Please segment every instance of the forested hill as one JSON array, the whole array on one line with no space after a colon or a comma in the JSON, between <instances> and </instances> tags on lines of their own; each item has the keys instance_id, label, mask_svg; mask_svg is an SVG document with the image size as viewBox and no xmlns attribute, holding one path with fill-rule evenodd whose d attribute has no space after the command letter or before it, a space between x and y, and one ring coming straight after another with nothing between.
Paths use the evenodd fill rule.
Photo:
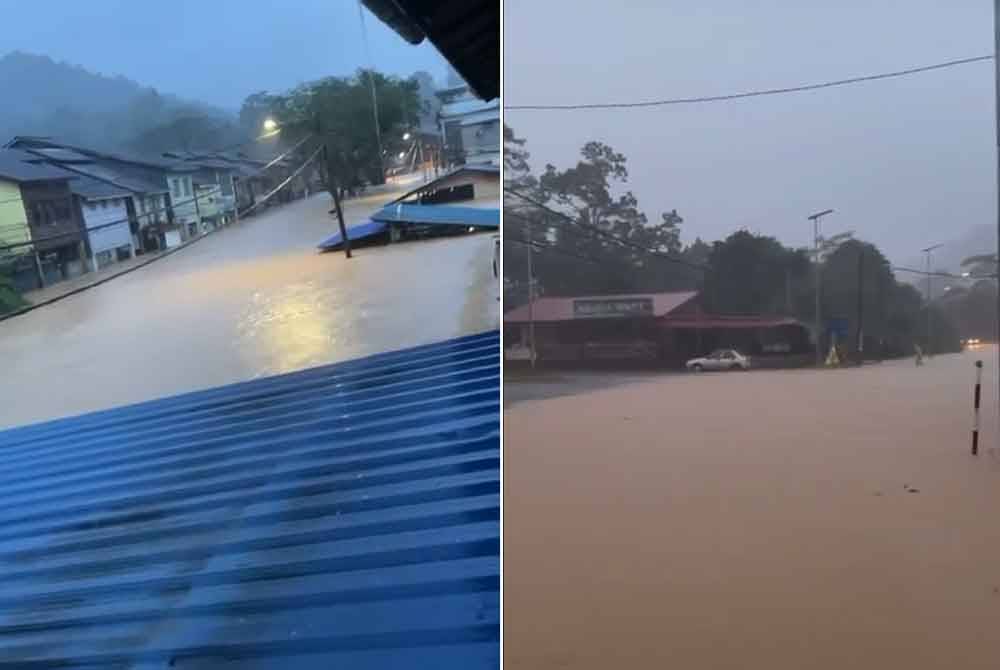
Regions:
<instances>
[{"instance_id":1,"label":"forested hill","mask_svg":"<svg viewBox=\"0 0 1000 670\"><path fill-rule=\"evenodd\" d=\"M80 66L56 62L46 56L14 51L0 58L0 89L4 102L0 110L0 144L15 135L44 135L97 147L153 151L196 146L208 142L216 144L242 139L243 134L236 121L235 115L199 102L186 101L174 96L165 94L121 76L111 77L90 72Z\"/></svg>"}]
</instances>

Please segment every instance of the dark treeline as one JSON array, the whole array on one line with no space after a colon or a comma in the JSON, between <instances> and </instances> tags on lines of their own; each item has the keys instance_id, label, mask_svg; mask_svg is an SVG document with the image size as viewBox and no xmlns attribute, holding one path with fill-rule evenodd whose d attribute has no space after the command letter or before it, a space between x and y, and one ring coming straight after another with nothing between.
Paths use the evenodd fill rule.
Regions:
<instances>
[{"instance_id":1,"label":"dark treeline","mask_svg":"<svg viewBox=\"0 0 1000 670\"><path fill-rule=\"evenodd\" d=\"M915 342L926 348L928 330L931 334L930 351L942 352L959 350L961 337L992 338L996 299L996 281L981 280L970 288L956 287L928 306L915 286L898 280L885 257L875 245L844 235L821 241L818 259L812 249L787 248L775 238L739 230L722 240L707 242L698 238L686 245L681 242L682 214L673 209L650 220L628 188L627 158L601 142L586 142L577 164L561 171L550 164L538 175L531 170L525 140L506 127L504 131L505 188L527 196L530 202L506 191L504 201L504 288L505 310L524 303L528 297L528 240L532 241L532 261L536 295L578 295L699 290L706 310L721 314L788 315L812 325L815 313L815 263L820 263L821 313L825 322L835 319L846 324L854 346L860 314L866 349L898 354L912 353Z\"/></svg>"}]
</instances>

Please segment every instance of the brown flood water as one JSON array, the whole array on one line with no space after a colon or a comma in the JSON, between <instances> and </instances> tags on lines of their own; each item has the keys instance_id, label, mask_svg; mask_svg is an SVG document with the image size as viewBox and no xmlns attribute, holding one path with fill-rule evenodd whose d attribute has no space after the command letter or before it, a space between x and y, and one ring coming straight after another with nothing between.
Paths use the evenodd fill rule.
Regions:
<instances>
[{"instance_id":1,"label":"brown flood water","mask_svg":"<svg viewBox=\"0 0 1000 670\"><path fill-rule=\"evenodd\" d=\"M499 322L498 290L492 276L492 243L489 234L359 249L349 262L340 254L318 254L314 245L336 230L328 195L322 194L259 215L209 237L169 257L83 293L0 324L0 397L0 428L124 404L264 376L496 328ZM383 195L349 201L344 215L350 223L357 223L391 197Z\"/></svg>"},{"instance_id":2,"label":"brown flood water","mask_svg":"<svg viewBox=\"0 0 1000 670\"><path fill-rule=\"evenodd\" d=\"M666 377L595 391L589 378L578 393L515 403L504 411L504 660L508 668L631 668L843 670L847 668L963 669L1000 668L1000 452L996 448L996 354L987 351L936 358L920 369L907 360L851 370L768 372ZM973 359L985 357L984 448L978 459L968 455L972 405Z\"/></svg>"}]
</instances>

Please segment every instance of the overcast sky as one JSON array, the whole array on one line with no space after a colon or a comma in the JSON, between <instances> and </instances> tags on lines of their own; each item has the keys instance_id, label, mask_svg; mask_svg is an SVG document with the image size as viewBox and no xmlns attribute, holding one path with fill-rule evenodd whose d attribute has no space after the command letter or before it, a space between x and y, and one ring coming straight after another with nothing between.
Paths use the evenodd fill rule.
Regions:
<instances>
[{"instance_id":1,"label":"overcast sky","mask_svg":"<svg viewBox=\"0 0 1000 670\"><path fill-rule=\"evenodd\" d=\"M960 237L974 224L995 224L994 70L989 61L909 77L810 92L729 102L628 111L506 112L506 123L526 139L536 168L550 162L562 168L576 162L580 145L591 139L607 142L629 157L630 185L651 220L673 207L684 217L685 238L717 239L739 228L774 235L792 246L811 243L810 213L830 207L837 211L823 223L829 233L850 229L881 247L896 262L918 257L920 247ZM825 81L992 53L993 47L992 2L940 0L811 2L723 0L624 0L618 4L591 0L505 0L504 95L506 104L582 103L712 95Z\"/></svg>"},{"instance_id":2,"label":"overcast sky","mask_svg":"<svg viewBox=\"0 0 1000 670\"><path fill-rule=\"evenodd\" d=\"M235 109L249 93L261 90L280 91L307 80L333 74L349 74L368 63L361 31L357 0L0 0L0 56L14 49L47 55L108 75L119 74L166 92ZM366 22L372 59L376 69L405 76L424 69L440 80L445 77L445 62L427 41L418 46L410 45L366 11Z\"/></svg>"}]
</instances>

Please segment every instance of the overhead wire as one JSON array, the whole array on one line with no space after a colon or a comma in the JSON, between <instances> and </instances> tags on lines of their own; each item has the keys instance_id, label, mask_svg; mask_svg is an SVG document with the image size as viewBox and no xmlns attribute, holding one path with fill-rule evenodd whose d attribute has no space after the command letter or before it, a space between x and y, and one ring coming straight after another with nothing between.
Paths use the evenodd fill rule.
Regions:
<instances>
[{"instance_id":1,"label":"overhead wire","mask_svg":"<svg viewBox=\"0 0 1000 670\"><path fill-rule=\"evenodd\" d=\"M536 241L529 241L517 236L511 236L505 233L503 237L504 241L510 241L524 245L536 249L550 251L557 254L582 260L586 262L600 265L602 262L596 259L566 251L550 244L543 244Z\"/></svg>"},{"instance_id":2,"label":"overhead wire","mask_svg":"<svg viewBox=\"0 0 1000 670\"><path fill-rule=\"evenodd\" d=\"M691 262L657 250L649 248L608 232L594 225L582 222L512 188L505 186L503 191L521 199L551 214L559 219L584 229L592 231L595 235L624 246L640 251L669 262L701 270L708 269L705 265ZM505 212L505 216L518 215L515 213L509 213Z\"/></svg>"},{"instance_id":3,"label":"overhead wire","mask_svg":"<svg viewBox=\"0 0 1000 670\"><path fill-rule=\"evenodd\" d=\"M671 98L641 101L572 104L536 104L504 105L504 110L529 111L586 110L609 109L629 109L728 101L748 98L809 91L906 76L994 59L993 54L979 56L950 60L923 66L912 67L900 70L810 84L786 87L754 90L729 94L692 97Z\"/></svg>"}]
</instances>

